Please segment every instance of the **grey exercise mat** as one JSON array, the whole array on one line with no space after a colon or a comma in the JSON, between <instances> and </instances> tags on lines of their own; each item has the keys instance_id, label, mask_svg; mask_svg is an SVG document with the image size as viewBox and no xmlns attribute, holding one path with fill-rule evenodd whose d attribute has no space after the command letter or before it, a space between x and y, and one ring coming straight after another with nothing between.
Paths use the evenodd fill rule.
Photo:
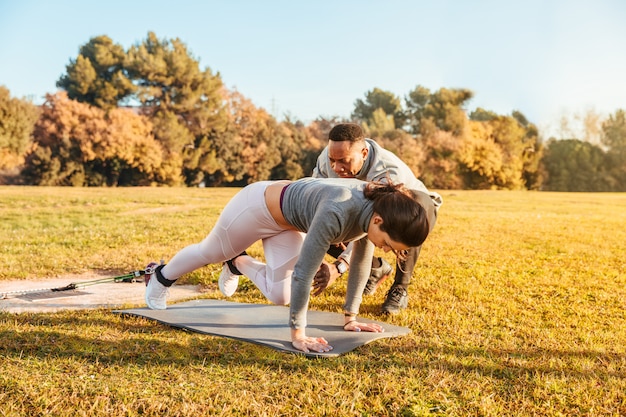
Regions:
<instances>
[{"instance_id":1,"label":"grey exercise mat","mask_svg":"<svg viewBox=\"0 0 626 417\"><path fill-rule=\"evenodd\" d=\"M115 313L126 314L144 317L175 327L212 335L227 337L268 346L275 349L317 357L336 357L377 339L401 336L410 333L410 329L385 323L378 322L386 330L382 333L358 332L345 332L342 327L344 319L342 314L308 310L307 336L324 337L334 349L327 353L304 353L293 348L290 341L290 330L288 324L289 308L284 306L241 303L210 299L201 299L171 305L165 310L151 310L147 308L116 310ZM359 318L363 322L376 322L368 319Z\"/></svg>"}]
</instances>

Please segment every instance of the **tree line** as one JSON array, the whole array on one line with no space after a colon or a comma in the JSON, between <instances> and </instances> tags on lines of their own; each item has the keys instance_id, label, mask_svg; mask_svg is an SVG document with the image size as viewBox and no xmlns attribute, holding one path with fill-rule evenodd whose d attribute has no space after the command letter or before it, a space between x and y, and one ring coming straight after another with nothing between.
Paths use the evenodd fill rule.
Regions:
<instances>
[{"instance_id":1,"label":"tree line","mask_svg":"<svg viewBox=\"0 0 626 417\"><path fill-rule=\"evenodd\" d=\"M11 97L9 90L0 85L0 183L72 186L136 186L141 185L238 186L265 179L295 179L311 174L317 156L326 143L329 129L337 123L350 121L361 124L368 135L402 158L428 187L439 189L520 189L570 191L626 191L626 113L619 109L601 124L599 143L573 138L565 140L542 139L536 126L517 110L505 116L479 108L468 114L466 108L473 95L471 90L442 88L433 92L419 84L402 98L376 87L356 101L350 118L319 118L307 125L288 117L280 122L240 93L224 86L219 73L201 67L180 39L160 39L151 31L146 38L126 50L107 36L97 36L79 48L79 55L70 61L57 83L59 92L47 94L43 105L37 107L28 100Z\"/></svg>"}]
</instances>

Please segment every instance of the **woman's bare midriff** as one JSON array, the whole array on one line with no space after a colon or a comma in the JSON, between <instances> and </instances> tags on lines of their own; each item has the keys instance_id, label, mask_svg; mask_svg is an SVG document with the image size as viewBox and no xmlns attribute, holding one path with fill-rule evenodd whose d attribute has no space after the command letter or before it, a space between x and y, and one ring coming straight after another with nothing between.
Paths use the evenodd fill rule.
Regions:
<instances>
[{"instance_id":1,"label":"woman's bare midriff","mask_svg":"<svg viewBox=\"0 0 626 417\"><path fill-rule=\"evenodd\" d=\"M265 201L269 211L276 223L280 226L286 229L293 230L298 230L286 221L283 215L280 205L280 196L283 189L292 182L287 180L286 180L284 181L277 182L267 187L265 191Z\"/></svg>"}]
</instances>

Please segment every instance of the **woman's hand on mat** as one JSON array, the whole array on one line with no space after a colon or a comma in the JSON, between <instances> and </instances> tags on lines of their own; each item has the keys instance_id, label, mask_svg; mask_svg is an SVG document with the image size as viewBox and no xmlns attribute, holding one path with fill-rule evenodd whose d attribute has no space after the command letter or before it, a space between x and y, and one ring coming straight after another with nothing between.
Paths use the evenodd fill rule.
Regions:
<instances>
[{"instance_id":1,"label":"woman's hand on mat","mask_svg":"<svg viewBox=\"0 0 626 417\"><path fill-rule=\"evenodd\" d=\"M333 349L323 337L307 337L304 333L303 329L298 329L296 330L292 329L292 343L293 347L297 349L306 353L313 351L322 353L331 351Z\"/></svg>"},{"instance_id":2,"label":"woman's hand on mat","mask_svg":"<svg viewBox=\"0 0 626 417\"><path fill-rule=\"evenodd\" d=\"M358 332L362 331L379 333L384 332L384 328L380 325L376 323L369 323L359 322L355 320L345 324L344 330L349 331L354 331Z\"/></svg>"},{"instance_id":3,"label":"woman's hand on mat","mask_svg":"<svg viewBox=\"0 0 626 417\"><path fill-rule=\"evenodd\" d=\"M313 351L322 353L331 351L333 349L324 338L320 337L305 337L301 339L292 340L292 345L297 349L302 351L306 353Z\"/></svg>"},{"instance_id":4,"label":"woman's hand on mat","mask_svg":"<svg viewBox=\"0 0 626 417\"><path fill-rule=\"evenodd\" d=\"M340 275L334 265L324 261L320 267L315 275L313 279L312 289L313 291L312 295L316 296L322 293L327 287L331 286Z\"/></svg>"}]
</instances>

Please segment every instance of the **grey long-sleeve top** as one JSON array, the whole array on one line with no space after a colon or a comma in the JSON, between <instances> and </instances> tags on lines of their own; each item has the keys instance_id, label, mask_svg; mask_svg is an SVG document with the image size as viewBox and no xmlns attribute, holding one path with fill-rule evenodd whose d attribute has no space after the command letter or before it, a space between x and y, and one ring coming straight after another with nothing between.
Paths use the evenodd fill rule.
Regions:
<instances>
[{"instance_id":1,"label":"grey long-sleeve top","mask_svg":"<svg viewBox=\"0 0 626 417\"><path fill-rule=\"evenodd\" d=\"M366 183L356 179L326 179L304 178L290 184L285 191L282 203L282 212L287 222L306 234L299 258L294 268L292 279L290 313L290 326L294 329L306 327L306 317L312 283L314 276L322 262L329 246L336 243L355 241L351 257L347 291L344 307L346 311L357 313L362 299L362 293L369 275L374 246L367 238L367 232L373 213L373 202L365 197L363 193Z\"/></svg>"}]
</instances>

